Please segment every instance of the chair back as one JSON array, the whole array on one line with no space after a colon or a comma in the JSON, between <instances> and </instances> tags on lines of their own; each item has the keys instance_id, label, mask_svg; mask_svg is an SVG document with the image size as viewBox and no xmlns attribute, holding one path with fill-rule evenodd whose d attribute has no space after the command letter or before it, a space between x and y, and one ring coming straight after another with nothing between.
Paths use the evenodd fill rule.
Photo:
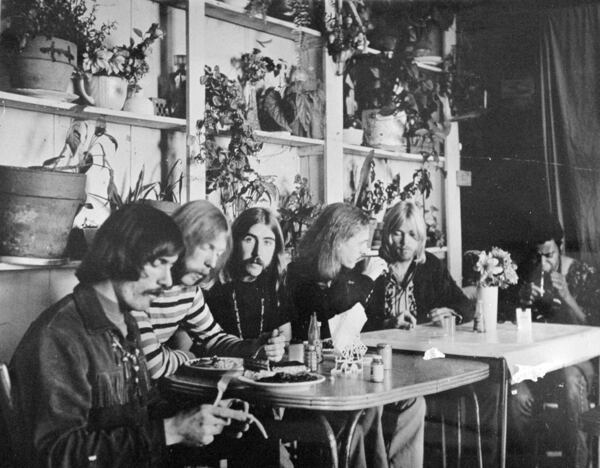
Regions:
<instances>
[{"instance_id":1,"label":"chair back","mask_svg":"<svg viewBox=\"0 0 600 468\"><path fill-rule=\"evenodd\" d=\"M11 392L11 382L8 368L5 363L0 362L0 449L0 453L6 454L1 457L0 464L1 467L17 466L14 459L14 440L17 436L14 432L17 428L16 424L17 420Z\"/></svg>"}]
</instances>

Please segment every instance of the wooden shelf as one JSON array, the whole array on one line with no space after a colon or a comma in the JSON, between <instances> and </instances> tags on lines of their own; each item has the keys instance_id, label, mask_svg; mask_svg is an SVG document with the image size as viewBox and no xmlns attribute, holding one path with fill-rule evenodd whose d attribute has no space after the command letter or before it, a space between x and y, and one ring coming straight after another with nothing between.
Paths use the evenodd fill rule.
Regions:
<instances>
[{"instance_id":1,"label":"wooden shelf","mask_svg":"<svg viewBox=\"0 0 600 468\"><path fill-rule=\"evenodd\" d=\"M104 118L107 122L128 125L164 130L185 131L186 125L186 121L182 119L149 115L142 115L124 111L119 111L91 106L85 106L77 104L33 97L2 91L0 91L0 106L38 112L89 120Z\"/></svg>"},{"instance_id":2,"label":"wooden shelf","mask_svg":"<svg viewBox=\"0 0 600 468\"><path fill-rule=\"evenodd\" d=\"M292 135L287 132L269 132L256 129L255 134L258 140L267 144L276 144L286 146L304 148L319 148L322 152L324 145L324 140L302 137Z\"/></svg>"},{"instance_id":3,"label":"wooden shelf","mask_svg":"<svg viewBox=\"0 0 600 468\"><path fill-rule=\"evenodd\" d=\"M321 35L319 31L304 27L298 27L290 22L267 16L263 18L261 15L249 15L242 9L230 6L216 0L205 0L205 13L207 17L217 19L248 28L282 37L288 39L294 40L298 32L320 39ZM182 9L187 9L188 0L152 0L157 3Z\"/></svg>"},{"instance_id":4,"label":"wooden shelf","mask_svg":"<svg viewBox=\"0 0 600 468\"><path fill-rule=\"evenodd\" d=\"M374 150L374 157L380 159L387 159L414 162L423 162L423 156L420 154L407 153L363 146L344 144L344 155L368 156ZM439 160L444 162L444 157L440 157Z\"/></svg>"},{"instance_id":5,"label":"wooden shelf","mask_svg":"<svg viewBox=\"0 0 600 468\"><path fill-rule=\"evenodd\" d=\"M25 265L27 264L19 265L17 264L0 262L0 273L3 272L19 271L28 270L51 269L74 269L78 268L81 262L79 261L68 261L62 264L46 265Z\"/></svg>"}]
</instances>

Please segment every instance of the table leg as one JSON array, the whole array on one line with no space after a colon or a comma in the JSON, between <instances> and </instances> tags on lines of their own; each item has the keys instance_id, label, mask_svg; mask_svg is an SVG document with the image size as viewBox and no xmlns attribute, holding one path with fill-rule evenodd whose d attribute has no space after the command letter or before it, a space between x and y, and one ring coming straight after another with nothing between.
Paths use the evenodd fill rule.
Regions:
<instances>
[{"instance_id":1,"label":"table leg","mask_svg":"<svg viewBox=\"0 0 600 468\"><path fill-rule=\"evenodd\" d=\"M339 465L338 456L337 444L335 435L330 423L327 419L323 414L317 413L316 415L318 420L322 426L326 434L327 439L331 455L332 464L332 468L338 468Z\"/></svg>"},{"instance_id":2,"label":"table leg","mask_svg":"<svg viewBox=\"0 0 600 468\"><path fill-rule=\"evenodd\" d=\"M501 372L501 383L502 381L500 392L500 412L499 416L500 420L500 467L505 468L506 464L507 434L507 407L508 403L509 377L506 362L503 361Z\"/></svg>"},{"instance_id":3,"label":"table leg","mask_svg":"<svg viewBox=\"0 0 600 468\"><path fill-rule=\"evenodd\" d=\"M350 455L352 439L356 429L359 420L363 413L363 410L357 410L350 415L348 420L345 426L345 435L341 447L342 451L341 456L342 463L342 468L348 468L350 461Z\"/></svg>"}]
</instances>

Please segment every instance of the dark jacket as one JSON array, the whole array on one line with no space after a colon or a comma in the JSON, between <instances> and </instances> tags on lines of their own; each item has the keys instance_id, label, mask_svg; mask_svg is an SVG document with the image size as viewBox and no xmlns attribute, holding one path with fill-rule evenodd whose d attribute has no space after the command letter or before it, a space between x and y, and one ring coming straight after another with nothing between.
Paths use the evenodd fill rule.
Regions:
<instances>
[{"instance_id":1,"label":"dark jacket","mask_svg":"<svg viewBox=\"0 0 600 468\"><path fill-rule=\"evenodd\" d=\"M129 334L125 339L120 331L105 315L93 288L78 285L72 293L44 312L29 328L14 354L10 367L14 381L14 395L22 426L21 440L25 443L20 456L24 467L137 467L160 466L165 445L162 419L151 419L148 412L151 396L149 378L142 352L138 353L139 370L135 370L133 362L122 359L127 355L114 344L115 337L123 348L134 354L140 349L138 326L129 314L124 314Z\"/></svg>"},{"instance_id":2,"label":"dark jacket","mask_svg":"<svg viewBox=\"0 0 600 468\"><path fill-rule=\"evenodd\" d=\"M442 307L451 308L462 316L463 322L473 319L474 307L454 281L441 261L434 255L427 252L425 263L416 264L413 280L415 301L417 308L417 323L422 323L430 321L428 315L431 309ZM368 322L365 326L365 330L374 330L383 328L384 294L387 279L387 275L381 275L376 281L367 309Z\"/></svg>"},{"instance_id":3,"label":"dark jacket","mask_svg":"<svg viewBox=\"0 0 600 468\"><path fill-rule=\"evenodd\" d=\"M287 311L279 296L282 292L275 291L275 284L266 284L265 277L262 275L253 282L232 281L227 283L218 282L209 290L205 292L205 299L215 319L226 333L246 339L258 338L263 332L269 332L290 321ZM240 323L243 336L239 333L233 297L234 286L236 293L236 300ZM261 308L263 309L262 330L261 329ZM265 300L261 306L261 299Z\"/></svg>"},{"instance_id":4,"label":"dark jacket","mask_svg":"<svg viewBox=\"0 0 600 468\"><path fill-rule=\"evenodd\" d=\"M289 301L288 305L292 319L292 334L295 339L307 340L308 327L312 313L316 312L317 318L321 323L321 338L331 337L327 321L332 317L348 310L357 303L366 304L373 287L373 281L367 276L350 269L342 268L336 279L328 286L321 284L315 279L315 275L299 264L294 262L288 266L287 281L287 288Z\"/></svg>"}]
</instances>

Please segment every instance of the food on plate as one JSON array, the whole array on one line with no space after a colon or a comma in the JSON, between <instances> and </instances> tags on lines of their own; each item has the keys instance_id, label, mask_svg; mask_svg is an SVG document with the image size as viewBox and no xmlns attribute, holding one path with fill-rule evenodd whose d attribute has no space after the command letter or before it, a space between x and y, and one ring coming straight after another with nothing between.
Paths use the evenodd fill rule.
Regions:
<instances>
[{"instance_id":1,"label":"food on plate","mask_svg":"<svg viewBox=\"0 0 600 468\"><path fill-rule=\"evenodd\" d=\"M313 374L305 371L300 373L291 374L284 372L277 372L270 376L266 376L256 379L255 377L256 382L267 383L289 383L308 382L317 380L321 377L317 374Z\"/></svg>"},{"instance_id":2,"label":"food on plate","mask_svg":"<svg viewBox=\"0 0 600 468\"><path fill-rule=\"evenodd\" d=\"M193 367L196 367L206 369L231 370L238 369L242 368L238 359L223 357L214 356L212 357L200 358L189 361L188 364Z\"/></svg>"},{"instance_id":3,"label":"food on plate","mask_svg":"<svg viewBox=\"0 0 600 468\"><path fill-rule=\"evenodd\" d=\"M286 361L282 362L274 362L270 363L270 371L277 373L284 373L293 375L297 374L306 373L309 369L302 362L296 361Z\"/></svg>"}]
</instances>

